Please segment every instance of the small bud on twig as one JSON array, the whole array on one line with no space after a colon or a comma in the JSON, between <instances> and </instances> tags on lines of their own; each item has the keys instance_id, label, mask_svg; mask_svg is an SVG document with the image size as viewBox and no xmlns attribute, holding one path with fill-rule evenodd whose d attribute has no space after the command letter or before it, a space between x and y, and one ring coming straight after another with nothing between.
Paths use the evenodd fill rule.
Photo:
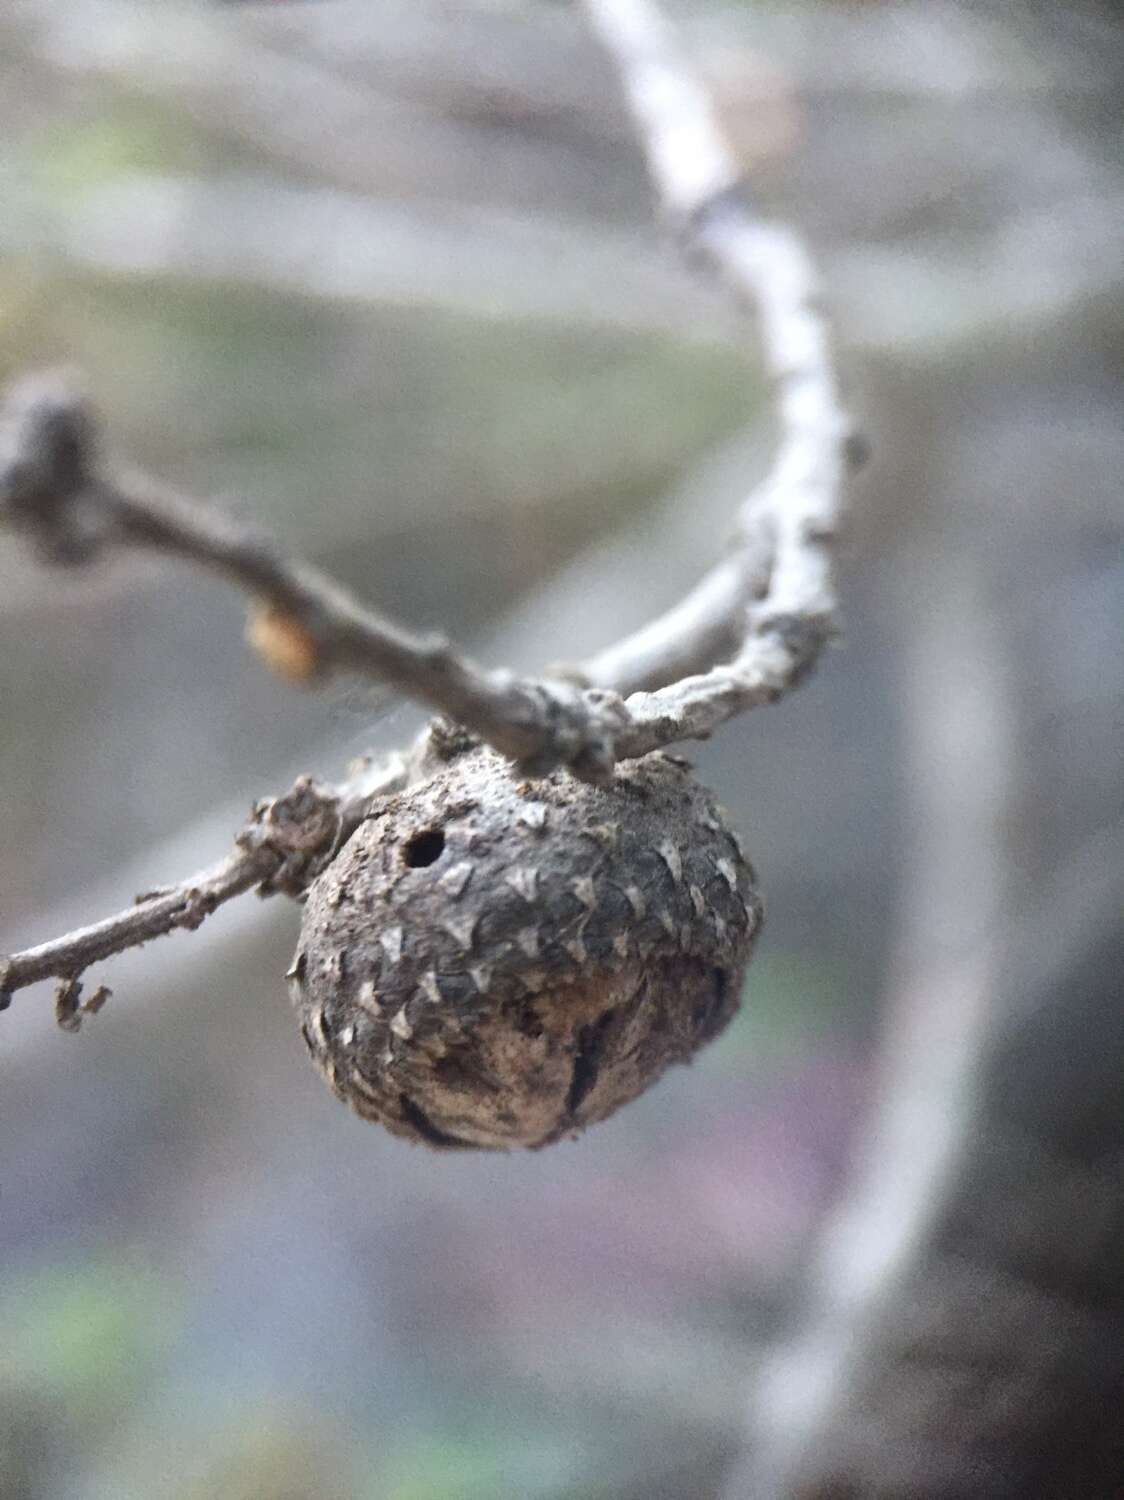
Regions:
<instances>
[{"instance_id":1,"label":"small bud on twig","mask_svg":"<svg viewBox=\"0 0 1124 1500\"><path fill-rule=\"evenodd\" d=\"M247 615L246 638L249 645L276 674L294 682L308 683L321 672L320 652L311 634L293 615L270 604L252 605Z\"/></svg>"}]
</instances>

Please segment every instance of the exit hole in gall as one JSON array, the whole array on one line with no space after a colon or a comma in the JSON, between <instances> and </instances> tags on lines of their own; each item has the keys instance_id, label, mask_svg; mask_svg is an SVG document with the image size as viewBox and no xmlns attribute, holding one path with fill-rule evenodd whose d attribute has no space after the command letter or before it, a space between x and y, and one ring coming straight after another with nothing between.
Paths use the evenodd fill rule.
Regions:
<instances>
[{"instance_id":1,"label":"exit hole in gall","mask_svg":"<svg viewBox=\"0 0 1124 1500\"><path fill-rule=\"evenodd\" d=\"M404 844L402 854L404 862L410 868L423 868L434 864L443 852L445 845L445 835L441 828L432 828L421 831L413 836Z\"/></svg>"}]
</instances>

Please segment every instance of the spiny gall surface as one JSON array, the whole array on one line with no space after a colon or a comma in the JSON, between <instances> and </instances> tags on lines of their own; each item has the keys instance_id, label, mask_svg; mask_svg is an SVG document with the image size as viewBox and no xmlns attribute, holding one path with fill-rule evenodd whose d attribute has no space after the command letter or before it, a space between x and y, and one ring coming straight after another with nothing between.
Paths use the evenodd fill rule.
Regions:
<instances>
[{"instance_id":1,"label":"spiny gall surface","mask_svg":"<svg viewBox=\"0 0 1124 1500\"><path fill-rule=\"evenodd\" d=\"M744 973L763 914L752 871L715 800L679 761L660 753L620 765L608 785L591 786L562 771L535 781L519 781L506 761L488 748L452 740L416 784L380 803L310 890L290 983L305 1043L333 1090L361 1116L432 1147L534 1148L577 1133L641 1093L673 1063L686 1061L725 1026L738 1006Z\"/></svg>"}]
</instances>

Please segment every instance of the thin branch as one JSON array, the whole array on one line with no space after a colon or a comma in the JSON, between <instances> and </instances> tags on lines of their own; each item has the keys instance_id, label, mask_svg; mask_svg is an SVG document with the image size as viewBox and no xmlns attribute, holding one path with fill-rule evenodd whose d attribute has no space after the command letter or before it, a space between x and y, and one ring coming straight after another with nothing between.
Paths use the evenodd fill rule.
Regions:
<instances>
[{"instance_id":1,"label":"thin branch","mask_svg":"<svg viewBox=\"0 0 1124 1500\"><path fill-rule=\"evenodd\" d=\"M0 415L0 520L29 534L43 561L74 566L115 548L140 547L191 560L233 581L256 600L248 631L252 644L275 670L306 681L345 668L389 684L471 730L533 775L562 766L590 779L606 779L616 763L688 738L705 737L726 720L755 705L775 701L809 674L836 628L831 552L839 521L844 466L857 455L838 401L816 279L801 242L787 229L757 221L704 92L681 62L670 30L649 0L583 0L588 16L618 66L663 207L690 256L718 274L741 308L759 312L765 366L776 387L781 445L770 476L741 509L734 550L676 608L559 680L524 678L476 665L442 638L417 636L362 605L330 578L280 552L253 532L136 474L113 472L100 461L92 408L70 380L55 374L24 380L11 392ZM253 887L299 893L362 817L374 792L349 786L330 792L305 779L286 797L259 805L232 855L208 872L143 900L133 910L0 962L0 1008L17 988L49 976L60 977L59 1016L64 1025L78 1019L78 978L87 965L178 927L193 927L220 904ZM96 1009L105 997L100 989L85 1008Z\"/></svg>"},{"instance_id":2,"label":"thin branch","mask_svg":"<svg viewBox=\"0 0 1124 1500\"><path fill-rule=\"evenodd\" d=\"M622 736L628 755L679 738L705 735L729 716L773 698L802 681L834 631L835 599L831 573L831 548L839 525L844 471L865 456L839 405L818 280L802 243L789 229L757 220L737 162L724 140L707 95L682 62L673 32L650 0L583 0L592 23L617 62L665 215L692 256L717 274L743 311L758 311L765 369L776 387L780 432L779 451L769 476L741 507L733 552L674 610L583 664L584 681L626 693L676 684L668 693L626 701L633 727ZM700 674L726 656L728 667L679 683L685 671Z\"/></svg>"},{"instance_id":3,"label":"thin branch","mask_svg":"<svg viewBox=\"0 0 1124 1500\"><path fill-rule=\"evenodd\" d=\"M308 679L347 668L384 682L468 727L531 774L562 764L596 780L610 775L615 760L613 734L622 717L618 702L603 692L583 692L568 682L526 679L505 671L487 671L453 650L445 637L416 635L367 608L327 575L287 557L253 531L136 473L111 473L98 459L94 414L87 400L64 373L50 372L25 378L8 392L0 433L0 519L31 534L44 561L76 566L113 547L138 547L189 560L234 582L260 603L250 623L250 639L270 664L287 675Z\"/></svg>"},{"instance_id":4,"label":"thin branch","mask_svg":"<svg viewBox=\"0 0 1124 1500\"><path fill-rule=\"evenodd\" d=\"M307 679L344 667L374 677L465 725L532 774L563 765L590 779L606 778L615 762L685 738L705 737L732 715L777 698L804 679L835 630L830 548L838 525L847 425L838 404L816 279L801 244L788 230L755 220L705 94L683 66L661 14L646 0L585 0L591 19L618 63L664 207L693 254L719 273L739 301L759 309L766 367L776 383L781 431L780 453L765 486L743 506L739 547L675 611L577 669L577 682L527 678L481 668L439 636L421 637L374 613L325 575L280 553L252 532L135 474L110 476L98 465L93 418L85 399L57 375L24 381L9 398L0 458L0 516L36 535L43 557L82 563L108 546L139 546L192 560L234 581L268 606L253 617L250 637L274 667Z\"/></svg>"},{"instance_id":5,"label":"thin branch","mask_svg":"<svg viewBox=\"0 0 1124 1500\"><path fill-rule=\"evenodd\" d=\"M730 554L712 568L686 596L663 615L585 661L577 672L581 681L590 686L611 687L624 695L658 689L734 656L745 638L747 608L767 591L774 558L773 526L767 513L754 512L752 524L740 529Z\"/></svg>"},{"instance_id":6,"label":"thin branch","mask_svg":"<svg viewBox=\"0 0 1124 1500\"><path fill-rule=\"evenodd\" d=\"M365 772L340 788L331 788L301 776L286 795L257 803L235 841L235 850L213 867L174 885L139 896L134 907L58 938L0 959L0 1010L6 1009L15 991L51 977L60 979L57 1015L63 1029L77 1029L80 976L89 966L178 929L195 929L222 904L256 887L262 896L280 893L299 896L363 820L373 800L399 787L405 779L404 763L398 758L372 775ZM100 1009L101 990L84 1007Z\"/></svg>"}]
</instances>

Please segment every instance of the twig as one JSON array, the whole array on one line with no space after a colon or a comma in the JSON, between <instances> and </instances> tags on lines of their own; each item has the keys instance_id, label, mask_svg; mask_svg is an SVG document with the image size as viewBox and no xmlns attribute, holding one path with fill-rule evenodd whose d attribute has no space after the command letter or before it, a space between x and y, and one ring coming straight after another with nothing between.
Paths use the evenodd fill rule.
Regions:
<instances>
[{"instance_id":1,"label":"twig","mask_svg":"<svg viewBox=\"0 0 1124 1500\"><path fill-rule=\"evenodd\" d=\"M609 775L615 760L613 733L623 716L615 698L602 692L582 692L569 682L526 679L504 671L487 671L456 652L442 636L417 636L366 608L332 579L302 562L292 561L247 528L136 473L109 474L98 461L94 416L89 403L64 373L50 372L25 378L8 393L0 435L0 519L31 534L44 561L75 566L112 547L140 547L190 560L233 581L265 605L251 617L251 639L270 664L286 674L308 679L345 667L378 679L467 726L531 774L562 764L595 779Z\"/></svg>"},{"instance_id":2,"label":"twig","mask_svg":"<svg viewBox=\"0 0 1124 1500\"><path fill-rule=\"evenodd\" d=\"M660 13L646 0L585 0L588 13L618 63L665 210L691 252L720 274L740 302L759 308L767 369L776 383L781 430L780 454L764 487L743 506L737 548L676 610L576 670L577 682L527 678L479 667L439 636L418 637L365 607L324 574L286 558L248 530L137 475L109 477L98 470L92 412L70 384L56 376L24 381L10 397L0 464L0 515L34 533L45 558L64 562L86 561L105 546L140 546L193 560L231 579L269 606L252 620L251 635L263 655L282 671L308 678L344 667L377 678L464 724L532 774L563 765L593 779L606 777L615 762L685 738L704 737L726 719L752 706L774 700L805 677L835 628L830 548L838 525L847 425L838 404L815 276L801 244L788 230L755 220L705 95L683 67ZM617 695L653 688L622 701Z\"/></svg>"},{"instance_id":3,"label":"twig","mask_svg":"<svg viewBox=\"0 0 1124 1500\"><path fill-rule=\"evenodd\" d=\"M816 280L804 248L789 230L757 220L703 91L683 65L660 11L647 0L582 0L589 17L618 66L663 207L687 252L721 277L741 307L759 312L765 366L776 387L780 429L779 454L764 485L742 505L734 549L677 608L558 679L533 679L480 667L439 637L419 637L363 606L326 575L284 556L254 533L138 474L111 473L99 460L92 409L70 380L55 374L25 380L8 396L0 427L0 519L30 534L43 560L73 566L115 547L142 547L193 561L232 580L257 600L249 631L251 642L276 670L306 680L347 668L391 685L470 729L533 775L563 766L589 779L605 779L617 762L685 739L705 737L727 719L755 705L774 701L807 677L836 628L831 552L839 520L844 466L858 454L838 402ZM304 813L286 812L284 838L272 827L285 799L261 805L232 856L201 876L147 899L132 911L0 962L0 1002L22 985L50 976L61 977L60 1019L77 1017L77 979L88 964L177 927L197 925L215 906L253 887L297 891L337 844L325 838L325 808L332 806L340 828L356 824L371 797L345 787L332 794L299 782Z\"/></svg>"},{"instance_id":4,"label":"twig","mask_svg":"<svg viewBox=\"0 0 1124 1500\"><path fill-rule=\"evenodd\" d=\"M405 778L404 763L397 758L374 775L365 774L337 789L301 776L286 795L257 803L235 841L235 850L216 865L175 885L141 895L132 908L61 937L0 959L0 1010L7 1008L15 991L48 978L59 978L57 1015L64 1029L76 1030L80 976L91 965L178 929L194 929L224 903L256 887L262 896L280 893L298 896L360 824L374 799L400 786ZM83 1008L95 1012L103 998L99 989Z\"/></svg>"},{"instance_id":5,"label":"twig","mask_svg":"<svg viewBox=\"0 0 1124 1500\"><path fill-rule=\"evenodd\" d=\"M623 737L630 749L708 733L728 716L775 697L802 681L835 629L830 550L839 525L844 471L863 462L863 445L840 410L818 280L805 250L791 230L757 220L738 165L724 140L705 92L683 65L674 37L658 8L647 0L583 0L592 23L618 64L665 215L693 258L718 274L742 310L759 312L764 365L776 388L780 431L779 452L768 477L741 507L732 553L674 610L584 664L584 681L626 693L678 684L663 703L628 698L629 716L646 731ZM730 666L692 681L676 683L686 672L702 673L726 657Z\"/></svg>"}]
</instances>

